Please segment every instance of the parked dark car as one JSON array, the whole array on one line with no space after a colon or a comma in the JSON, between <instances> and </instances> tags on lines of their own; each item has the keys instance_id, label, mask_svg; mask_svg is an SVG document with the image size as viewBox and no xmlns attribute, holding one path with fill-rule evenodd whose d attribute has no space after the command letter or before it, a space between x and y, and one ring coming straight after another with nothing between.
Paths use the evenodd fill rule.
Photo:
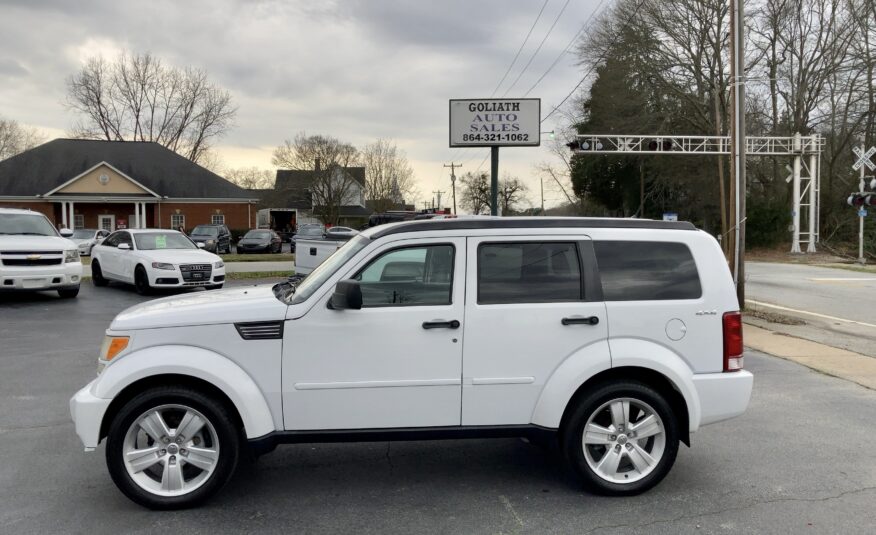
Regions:
<instances>
[{"instance_id":1,"label":"parked dark car","mask_svg":"<svg viewBox=\"0 0 876 535\"><path fill-rule=\"evenodd\" d=\"M267 229L254 229L248 231L237 243L237 253L280 253L282 249L282 239L275 231Z\"/></svg>"},{"instance_id":2,"label":"parked dark car","mask_svg":"<svg viewBox=\"0 0 876 535\"><path fill-rule=\"evenodd\" d=\"M196 243L202 243L205 250L219 254L226 253L231 253L231 233L226 225L197 225L192 231L190 235L191 239Z\"/></svg>"},{"instance_id":3,"label":"parked dark car","mask_svg":"<svg viewBox=\"0 0 876 535\"><path fill-rule=\"evenodd\" d=\"M325 235L325 229L322 225L316 224L304 224L299 226L296 234L292 236L290 241L291 245L291 251L295 253L295 246L296 240L301 239L315 240L324 239Z\"/></svg>"}]
</instances>

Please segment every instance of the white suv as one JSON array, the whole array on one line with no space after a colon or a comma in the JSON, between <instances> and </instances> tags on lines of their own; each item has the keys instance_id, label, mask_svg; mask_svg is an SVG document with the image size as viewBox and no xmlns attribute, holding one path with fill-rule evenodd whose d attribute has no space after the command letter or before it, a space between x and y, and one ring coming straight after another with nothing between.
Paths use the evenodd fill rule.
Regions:
<instances>
[{"instance_id":1,"label":"white suv","mask_svg":"<svg viewBox=\"0 0 876 535\"><path fill-rule=\"evenodd\" d=\"M61 298L73 298L78 295L82 276L82 266L77 244L66 238L73 235L72 231L65 230L59 233L48 219L41 213L28 210L4 208L0 208L0 291L23 291L56 290Z\"/></svg>"},{"instance_id":2,"label":"white suv","mask_svg":"<svg viewBox=\"0 0 876 535\"><path fill-rule=\"evenodd\" d=\"M214 494L228 481L242 452L261 454L281 443L523 436L539 440L558 439L573 470L595 492L619 495L639 493L657 484L672 467L679 445L701 426L739 415L747 408L754 378L743 369L741 319L728 267L715 239L687 223L621 219L489 218L407 222L374 227L354 237L296 287L288 283L157 300L125 310L110 324L99 359L99 376L70 400L77 433L90 451L106 437L106 459L112 479L129 498L152 509L192 506Z\"/></svg>"}]
</instances>

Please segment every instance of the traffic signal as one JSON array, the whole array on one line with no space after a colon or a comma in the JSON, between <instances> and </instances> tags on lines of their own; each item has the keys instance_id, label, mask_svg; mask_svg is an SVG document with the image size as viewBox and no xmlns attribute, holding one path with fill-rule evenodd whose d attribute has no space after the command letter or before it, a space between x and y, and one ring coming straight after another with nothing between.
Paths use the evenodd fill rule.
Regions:
<instances>
[{"instance_id":1,"label":"traffic signal","mask_svg":"<svg viewBox=\"0 0 876 535\"><path fill-rule=\"evenodd\" d=\"M671 140L663 139L658 139L652 140L648 143L648 151L669 151L673 150L673 143Z\"/></svg>"},{"instance_id":2,"label":"traffic signal","mask_svg":"<svg viewBox=\"0 0 876 535\"><path fill-rule=\"evenodd\" d=\"M598 150L602 150L604 146L598 139L594 141L591 137L591 139L577 139L565 145L573 152L579 151Z\"/></svg>"},{"instance_id":3,"label":"traffic signal","mask_svg":"<svg viewBox=\"0 0 876 535\"><path fill-rule=\"evenodd\" d=\"M870 194L856 193L849 196L847 200L848 205L855 208L859 208L869 206L876 206L876 194Z\"/></svg>"}]
</instances>

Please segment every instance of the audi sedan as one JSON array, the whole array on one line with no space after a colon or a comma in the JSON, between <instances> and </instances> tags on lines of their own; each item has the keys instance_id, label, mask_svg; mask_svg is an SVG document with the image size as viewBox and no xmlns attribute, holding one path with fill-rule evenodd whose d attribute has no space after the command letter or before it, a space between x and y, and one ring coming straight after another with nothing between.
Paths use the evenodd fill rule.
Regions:
<instances>
[{"instance_id":1,"label":"audi sedan","mask_svg":"<svg viewBox=\"0 0 876 535\"><path fill-rule=\"evenodd\" d=\"M202 250L203 245L197 245L189 238L178 231L161 229L129 229L115 232L93 248L91 265L92 281L95 286L106 286L110 280L134 285L138 293L145 295L158 288L180 288L203 287L207 289L217 289L223 286L225 278L225 266L220 257L212 253Z\"/></svg>"}]
</instances>

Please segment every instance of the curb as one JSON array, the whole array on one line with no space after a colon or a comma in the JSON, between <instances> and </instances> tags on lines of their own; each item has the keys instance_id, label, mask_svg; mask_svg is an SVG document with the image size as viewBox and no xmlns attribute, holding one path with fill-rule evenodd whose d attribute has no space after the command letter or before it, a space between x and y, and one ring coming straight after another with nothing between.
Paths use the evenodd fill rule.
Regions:
<instances>
[{"instance_id":1,"label":"curb","mask_svg":"<svg viewBox=\"0 0 876 535\"><path fill-rule=\"evenodd\" d=\"M853 382L869 389L876 390L876 359L850 351L768 330L745 322L744 327L744 345L752 349L801 364L816 371Z\"/></svg>"}]
</instances>

